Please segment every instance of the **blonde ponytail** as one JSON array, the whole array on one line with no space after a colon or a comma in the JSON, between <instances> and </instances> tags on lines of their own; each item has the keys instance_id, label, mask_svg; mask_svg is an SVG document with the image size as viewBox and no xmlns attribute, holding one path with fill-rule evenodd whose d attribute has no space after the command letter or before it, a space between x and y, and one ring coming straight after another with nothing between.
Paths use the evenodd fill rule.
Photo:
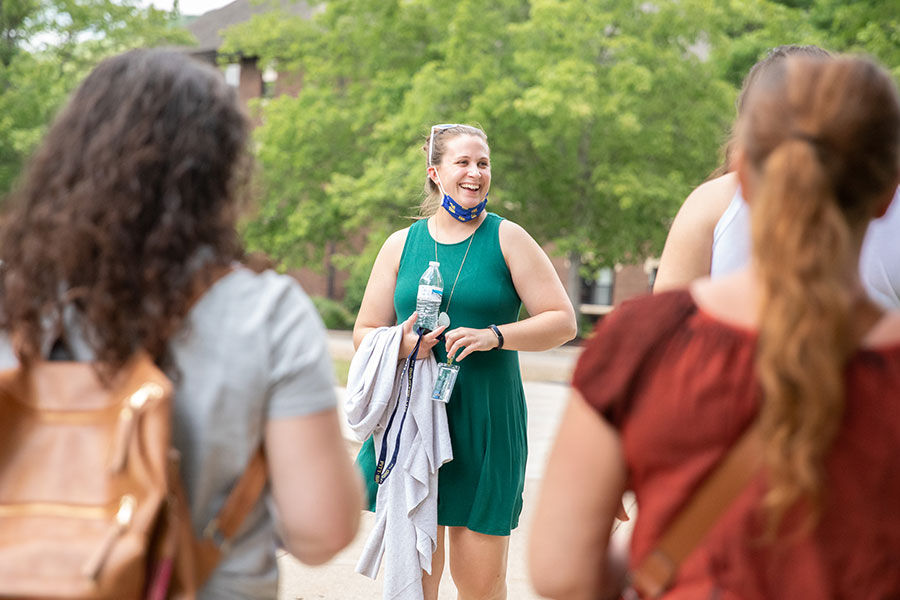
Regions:
<instances>
[{"instance_id":1,"label":"blonde ponytail","mask_svg":"<svg viewBox=\"0 0 900 600\"><path fill-rule=\"evenodd\" d=\"M753 236L753 263L759 285L759 333L756 361L757 379L761 389L760 428L764 442L770 487L764 499L770 537L776 534L787 511L799 502L806 505L807 527L815 524L824 504L827 458L842 426L845 410L845 367L866 323L851 308L865 301L860 291L857 268L858 248L868 222L895 190L900 164L900 100L890 75L869 60L858 58L819 59L793 56L766 69L752 86L738 124L739 170L755 184L750 195Z\"/></svg>"},{"instance_id":2,"label":"blonde ponytail","mask_svg":"<svg viewBox=\"0 0 900 600\"><path fill-rule=\"evenodd\" d=\"M823 463L839 429L844 413L844 365L854 343L850 331L851 289L846 276L852 272L852 233L837 203L829 177L822 164L813 139L788 138L770 154L764 166L761 188L753 200L753 241L755 264L761 285L760 324L756 368L764 399L760 417L763 436L768 440L766 456L771 485L765 501L774 531L786 510L800 498L810 499L813 519L819 506L825 477Z\"/></svg>"}]
</instances>

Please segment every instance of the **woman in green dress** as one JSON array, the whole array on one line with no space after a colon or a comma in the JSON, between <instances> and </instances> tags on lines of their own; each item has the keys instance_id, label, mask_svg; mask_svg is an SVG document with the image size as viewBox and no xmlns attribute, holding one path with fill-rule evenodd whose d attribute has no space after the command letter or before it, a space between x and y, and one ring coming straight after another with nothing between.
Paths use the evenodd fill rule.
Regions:
<instances>
[{"instance_id":1,"label":"woman in green dress","mask_svg":"<svg viewBox=\"0 0 900 600\"><path fill-rule=\"evenodd\" d=\"M485 210L491 179L490 152L484 131L465 125L434 125L423 148L427 157L426 197L421 208L422 219L389 237L381 249L372 270L353 332L356 347L373 328L403 323L405 333L400 352L401 358L410 355L418 337L414 331L417 283L430 262L437 259L444 282L441 310L450 322L423 336L419 357L432 350L439 363L451 357L461 367L447 409L454 459L439 470L438 515L438 545L433 557L431 576L422 574L425 600L436 600L444 563L444 528L449 530L450 570L461 600L506 599L506 570L509 532L519 524L527 453L525 401L516 350L537 351L553 348L573 338L576 332L575 312L547 255L522 227ZM363 470L374 471L374 455L371 439L360 454ZM530 317L516 321L523 302Z\"/></svg>"}]
</instances>

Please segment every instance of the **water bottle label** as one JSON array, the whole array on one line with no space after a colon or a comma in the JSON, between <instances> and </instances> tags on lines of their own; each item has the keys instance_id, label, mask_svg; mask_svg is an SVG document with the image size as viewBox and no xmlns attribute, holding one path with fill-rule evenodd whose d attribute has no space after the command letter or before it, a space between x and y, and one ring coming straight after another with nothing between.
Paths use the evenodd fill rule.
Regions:
<instances>
[{"instance_id":1,"label":"water bottle label","mask_svg":"<svg viewBox=\"0 0 900 600\"><path fill-rule=\"evenodd\" d=\"M426 285L421 285L418 287L417 300L440 300L442 297L442 288Z\"/></svg>"}]
</instances>

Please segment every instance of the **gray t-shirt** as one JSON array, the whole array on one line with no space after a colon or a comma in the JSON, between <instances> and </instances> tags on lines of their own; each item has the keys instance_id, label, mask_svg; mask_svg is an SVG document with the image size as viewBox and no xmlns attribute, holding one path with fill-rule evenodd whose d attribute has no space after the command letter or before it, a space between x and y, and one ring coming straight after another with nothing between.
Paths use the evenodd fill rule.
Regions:
<instances>
[{"instance_id":1,"label":"gray t-shirt","mask_svg":"<svg viewBox=\"0 0 900 600\"><path fill-rule=\"evenodd\" d=\"M171 340L170 348L180 376L173 377L176 382L173 435L182 456L182 477L190 500L192 520L197 534L218 512L235 481L242 474L249 459L262 440L266 421L308 415L335 407L334 377L323 324L309 298L292 278L269 271L259 274L240 268L219 280L192 308L180 333ZM210 599L275 598L277 587L276 547L278 542L273 503L268 495L251 513L200 597ZM67 338L76 360L90 360L92 354L80 335L73 315L67 315ZM16 360L5 335L0 342L0 369L16 365Z\"/></svg>"}]
</instances>

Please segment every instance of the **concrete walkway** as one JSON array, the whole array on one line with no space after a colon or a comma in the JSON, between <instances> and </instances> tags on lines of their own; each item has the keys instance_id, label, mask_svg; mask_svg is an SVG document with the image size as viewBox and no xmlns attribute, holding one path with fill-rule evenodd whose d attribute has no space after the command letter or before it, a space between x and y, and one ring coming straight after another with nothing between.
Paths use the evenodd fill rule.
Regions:
<instances>
[{"instance_id":1,"label":"concrete walkway","mask_svg":"<svg viewBox=\"0 0 900 600\"><path fill-rule=\"evenodd\" d=\"M508 578L509 600L538 600L528 581L526 561L527 544L532 517L548 455L568 396L568 382L580 349L566 347L546 352L520 352L520 360L529 415L528 430L529 453L524 494L524 506L519 528L511 534ZM307 567L285 553L280 558L281 585L278 596L280 600L381 600L381 579L374 581L354 572L354 568L374 520L373 514L365 513L359 532L354 542L327 564L319 567ZM329 331L329 348L334 358L345 360L352 358L352 342L349 332L337 332ZM439 600L455 600L456 590L449 573L449 567L445 567ZM359 445L348 439L348 452L355 456ZM338 399L343 399L344 390L340 387Z\"/></svg>"}]
</instances>

